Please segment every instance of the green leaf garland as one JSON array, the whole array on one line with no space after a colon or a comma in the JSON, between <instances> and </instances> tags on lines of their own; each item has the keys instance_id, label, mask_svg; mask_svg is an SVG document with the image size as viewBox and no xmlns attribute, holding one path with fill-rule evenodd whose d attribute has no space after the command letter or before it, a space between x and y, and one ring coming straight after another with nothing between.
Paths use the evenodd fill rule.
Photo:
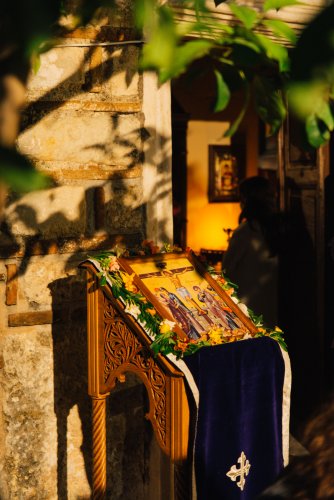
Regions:
<instances>
[{"instance_id":1,"label":"green leaf garland","mask_svg":"<svg viewBox=\"0 0 334 500\"><path fill-rule=\"evenodd\" d=\"M98 262L101 269L97 274L100 286L105 286L109 281L114 297L124 304L126 312L134 316L141 324L150 336L154 339L150 346L154 355L163 354L174 354L178 359L193 354L202 348L240 340L247 338L253 338L267 336L278 342L283 349L287 350L282 331L276 326L274 330L264 326L262 316L256 316L251 310L247 308L248 315L258 330L255 335L246 334L241 338L233 337L217 326L204 333L198 340L188 339L180 339L173 330L173 323L160 317L156 312L154 307L132 283L133 277L121 271L116 258L120 255L120 249L113 249L109 252L103 252L89 258ZM237 301L237 286L222 274L217 276L212 268L207 269L224 291ZM170 251L175 252L176 247L166 244L160 250L166 253ZM133 251L123 250L126 255L133 255ZM152 244L145 247L157 249ZM142 252L141 246L137 254Z\"/></svg>"}]
</instances>

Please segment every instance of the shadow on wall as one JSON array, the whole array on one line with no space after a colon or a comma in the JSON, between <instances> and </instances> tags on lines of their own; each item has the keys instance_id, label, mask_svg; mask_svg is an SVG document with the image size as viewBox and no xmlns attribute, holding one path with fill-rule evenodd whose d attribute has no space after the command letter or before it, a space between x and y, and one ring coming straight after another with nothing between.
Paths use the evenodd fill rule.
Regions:
<instances>
[{"instance_id":1,"label":"shadow on wall","mask_svg":"<svg viewBox=\"0 0 334 500\"><path fill-rule=\"evenodd\" d=\"M150 422L145 419L145 415L148 411L148 400L145 386L133 373L127 373L125 385L118 384L109 397L107 401L107 446L107 498L114 500L127 500L157 498L154 494L150 495L151 484L150 483L150 464L151 460L150 453L154 438L153 430ZM157 477L152 480L157 482Z\"/></svg>"},{"instance_id":2,"label":"shadow on wall","mask_svg":"<svg viewBox=\"0 0 334 500\"><path fill-rule=\"evenodd\" d=\"M131 160L128 168L129 178L120 178L118 173L111 173L108 180L89 182L90 187L82 187L82 197L77 206L78 215L72 219L67 213L57 209L42 214L40 199L44 196L49 199L49 207L54 203L54 193L62 187L38 193L37 203L30 203L29 195L8 197L7 208L11 215L1 224L0 246L14 250L23 249L23 257L18 262L18 275L24 275L27 271L37 246L37 255L52 254L55 243L61 245L65 243L76 244L74 253L67 251L58 257L64 262L64 272L72 273L77 270L76 275L58 279L48 284L52 297L52 327L54 370L54 407L57 423L57 481L58 497L66 500L70 496L71 484L75 479L75 461L79 461L77 482L83 481L81 473L83 461L87 479L86 488L90 489L92 480L91 447L91 403L87 391L86 291L85 278L77 268L78 264L90 254L106 248L106 242L114 240L138 245L145 237L147 204L142 201L141 192L143 181L141 177L131 178L131 172L143 158L143 153L135 143L119 137L119 141L128 148L128 154ZM125 385L115 390L109 398L108 427L108 495L114 500L132 500L136 498L148 498L150 450L152 446L152 428L144 418L145 400L144 387L129 376ZM149 195L150 203L156 204L170 192L164 180L170 174L152 164L152 170L159 175L154 189ZM134 131L145 141L156 134L156 130L140 128ZM149 222L160 224L160 236L168 241L167 226L169 219ZM82 239L93 240L97 234L103 238L89 249L80 243ZM155 145L148 142L145 153L150 157L154 157ZM96 202L96 189L105 190L99 206ZM26 236L22 237L17 229L18 224L25 229ZM110 118L117 132L118 123L116 119ZM162 147L167 144L168 139L160 138ZM104 144L94 144L93 148L103 148ZM42 310L46 306L42 302L36 305ZM78 227L84 229L84 234L78 234ZM73 441L79 444L73 452ZM68 236L61 238L62 231Z\"/></svg>"},{"instance_id":3,"label":"shadow on wall","mask_svg":"<svg viewBox=\"0 0 334 500\"><path fill-rule=\"evenodd\" d=\"M143 128L132 130L132 135L140 137L141 151L134 141L118 135L118 121L116 117L111 117L113 136L113 143L127 148L128 165L126 169L126 178L121 178L125 170L111 172L107 180L88 181L92 186L85 189L78 183L72 186L64 186L21 196L13 193L8 197L6 209L7 216L2 222L0 228L0 245L4 250L17 251L23 246L23 257L18 269L18 275L24 274L37 246L42 254L55 253L52 249L56 242L63 244L67 241L79 242L81 238L90 238L95 236L97 231L106 238L90 249L89 253L107 248L105 241L113 239L134 246L147 238L146 231L148 223L152 227L159 225L159 236L162 241L169 241L168 216L162 219L160 213L155 215L160 217L156 221L150 209L170 195L170 171L166 169L169 159L166 152L160 165L148 165L152 170L151 175L157 178L150 190L145 193L144 199L149 200L143 202L144 179L136 172L132 177L132 172L143 162L144 158L153 158L156 150L156 142L148 140L158 134L154 128ZM58 189L60 194L58 198L65 203L71 189L82 189L80 203L74 206L78 216L72 218L60 210L56 200ZM168 148L169 138L159 136L159 146L163 152ZM101 144L90 145L89 148L100 150L104 149L105 153L110 153L110 145ZM40 209L43 203L50 215L42 220ZM55 212L50 213L50 208L54 203L57 208ZM66 188L65 199L61 192L62 188ZM81 252L80 243L76 251ZM17 229L18 224L24 236ZM81 184L87 184L86 180Z\"/></svg>"},{"instance_id":4,"label":"shadow on wall","mask_svg":"<svg viewBox=\"0 0 334 500\"><path fill-rule=\"evenodd\" d=\"M58 498L65 500L69 498L68 470L74 468L77 457L73 456L73 451L68 445L68 434L72 439L82 441L80 449L84 462L87 480L92 488L92 447L91 402L87 392L87 357L86 326L84 322L86 311L85 295L86 291L85 272L80 270L79 275L53 281L49 286L52 295L53 323L52 327L54 370L54 409L57 420L57 482ZM145 420L145 414L148 410L147 405L146 389L139 379L132 374L128 374L124 385L118 385L108 398L107 413L107 498L115 500L128 500L147 498L149 478L149 452L153 435L151 424ZM77 409L78 418L77 423L70 415ZM80 497L88 500L89 495ZM71 476L71 483L77 478ZM82 481L82 475L77 481Z\"/></svg>"},{"instance_id":5,"label":"shadow on wall","mask_svg":"<svg viewBox=\"0 0 334 500\"><path fill-rule=\"evenodd\" d=\"M54 373L54 408L57 420L57 481L58 497L66 500L68 491L67 475L68 467L68 448L67 437L69 432L68 425L68 420L71 409L76 405L81 422L82 442L81 449L84 459L87 477L90 484L92 475L91 460L91 447L92 443L90 399L87 393L87 355L86 332L84 320L86 316L85 285L84 273L80 270L77 276L56 280L48 285L52 295L52 302L53 322L52 326Z\"/></svg>"},{"instance_id":6,"label":"shadow on wall","mask_svg":"<svg viewBox=\"0 0 334 500\"><path fill-rule=\"evenodd\" d=\"M126 244L139 244L146 236L147 218L150 224L159 224L161 239L168 240L168 218L155 220L151 213L147 216L148 204L154 205L169 195L169 173L164 167L169 159L166 153L169 138L162 137L154 128L134 127L128 134L121 131L120 118L110 112L110 136L103 142L81 147L97 154L101 151L107 156L111 156L115 145L125 151L120 163L96 165L103 174L102 178L70 181L68 188L81 189L76 211L71 213L66 210L73 200L69 197L64 199L63 210L61 204L56 205L53 197L62 187L34 194L35 201L28 195L22 196L10 195L7 201L7 212L11 215L1 223L0 243L5 257L20 249L23 255L18 264L17 275L25 275L34 255L42 255L55 253L55 242L61 249L59 259L64 262L64 273L73 273L80 261L106 247L109 242L122 241ZM54 370L54 407L57 423L57 478L58 498L66 500L70 497L71 483L77 481L79 492L83 463L87 481L82 499L89 498L92 479L91 448L92 440L91 417L91 403L87 391L86 289L84 271L77 270L76 275L61 277L47 284L52 296L52 329ZM148 498L149 468L152 428L143 416L146 410L146 393L143 385L128 375L126 383L114 390L109 398L108 417L108 496L114 500L130 500ZM98 73L100 85L125 68L128 85L134 74L130 66L120 64L114 50L105 50L111 57L100 66L84 73L85 89L75 83L81 81L80 74L89 62L93 49L89 49L80 68L66 80L30 104L25 110L22 131L28 131L53 111L62 107L65 101L57 96L69 99L87 89ZM148 165L157 179L151 191L142 196L143 184L141 166L145 156L146 166L156 152L156 135L164 157L158 168L154 163ZM85 239L94 242L97 235L96 244L89 247L81 242ZM42 310L47 307L42 298L35 308ZM43 213L41 200L43 196L47 210ZM103 196L96 196L96 190L103 191ZM139 125L144 117L137 113ZM74 468L78 462L78 477Z\"/></svg>"}]
</instances>

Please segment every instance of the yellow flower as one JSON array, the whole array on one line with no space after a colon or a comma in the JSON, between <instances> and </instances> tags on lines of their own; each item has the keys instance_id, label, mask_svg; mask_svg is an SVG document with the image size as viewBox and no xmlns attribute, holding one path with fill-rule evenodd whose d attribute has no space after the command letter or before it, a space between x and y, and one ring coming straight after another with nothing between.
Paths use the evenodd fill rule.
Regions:
<instances>
[{"instance_id":1,"label":"yellow flower","mask_svg":"<svg viewBox=\"0 0 334 500\"><path fill-rule=\"evenodd\" d=\"M162 334L166 333L170 331L170 329L167 325L163 324L161 324L159 329Z\"/></svg>"},{"instance_id":2,"label":"yellow flower","mask_svg":"<svg viewBox=\"0 0 334 500\"><path fill-rule=\"evenodd\" d=\"M208 331L208 333L209 339L212 345L215 345L223 343L223 332L221 328L213 328Z\"/></svg>"},{"instance_id":3,"label":"yellow flower","mask_svg":"<svg viewBox=\"0 0 334 500\"><path fill-rule=\"evenodd\" d=\"M276 332L283 333L281 329L277 326L276 325L275 330Z\"/></svg>"},{"instance_id":4,"label":"yellow flower","mask_svg":"<svg viewBox=\"0 0 334 500\"><path fill-rule=\"evenodd\" d=\"M208 341L209 339L209 337L207 333L203 333L198 340L201 341Z\"/></svg>"},{"instance_id":5,"label":"yellow flower","mask_svg":"<svg viewBox=\"0 0 334 500\"><path fill-rule=\"evenodd\" d=\"M176 323L172 321L166 320L166 319L162 321L159 327L160 333L164 334L169 332L173 331L173 329Z\"/></svg>"},{"instance_id":6,"label":"yellow flower","mask_svg":"<svg viewBox=\"0 0 334 500\"><path fill-rule=\"evenodd\" d=\"M138 291L136 285L133 283L134 275L135 274L129 275L125 273L121 273L123 282L125 287L128 291L134 292Z\"/></svg>"},{"instance_id":7,"label":"yellow flower","mask_svg":"<svg viewBox=\"0 0 334 500\"><path fill-rule=\"evenodd\" d=\"M146 309L146 310L150 315L154 316L156 313L155 309L148 309L150 308Z\"/></svg>"}]
</instances>

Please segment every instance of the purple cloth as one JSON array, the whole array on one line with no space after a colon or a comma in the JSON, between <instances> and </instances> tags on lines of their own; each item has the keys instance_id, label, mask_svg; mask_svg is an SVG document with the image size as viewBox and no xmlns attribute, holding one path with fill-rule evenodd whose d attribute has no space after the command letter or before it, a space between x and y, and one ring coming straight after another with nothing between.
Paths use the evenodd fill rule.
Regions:
<instances>
[{"instance_id":1,"label":"purple cloth","mask_svg":"<svg viewBox=\"0 0 334 500\"><path fill-rule=\"evenodd\" d=\"M200 397L195 445L195 469L198 500L253 500L274 480L283 468L282 443L282 404L284 373L284 361L278 344L270 338L259 338L201 349L195 354L184 359L193 376L199 390ZM238 459L243 451L250 466L243 491L236 485L240 477L234 482L226 474L234 464L239 469Z\"/></svg>"}]
</instances>

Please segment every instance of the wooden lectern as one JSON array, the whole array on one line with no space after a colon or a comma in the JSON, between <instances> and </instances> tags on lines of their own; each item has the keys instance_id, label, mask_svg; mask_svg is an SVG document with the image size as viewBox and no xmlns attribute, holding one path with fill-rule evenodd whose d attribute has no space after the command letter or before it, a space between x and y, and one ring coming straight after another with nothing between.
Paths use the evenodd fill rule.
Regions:
<instances>
[{"instance_id":1,"label":"wooden lectern","mask_svg":"<svg viewBox=\"0 0 334 500\"><path fill-rule=\"evenodd\" d=\"M92 399L93 439L93 496L94 500L105 498L106 492L106 400L117 381L124 382L126 372L132 372L138 375L146 387L149 400L149 412L145 417L151 421L159 446L175 463L185 463L188 455L188 441L190 414L184 376L167 358L161 355L154 357L149 347L151 340L133 317L125 313L123 302L114 298L111 288L108 284L102 287L98 286L98 271L92 262L87 261L80 265L87 270L88 344L88 392Z\"/></svg>"}]
</instances>

